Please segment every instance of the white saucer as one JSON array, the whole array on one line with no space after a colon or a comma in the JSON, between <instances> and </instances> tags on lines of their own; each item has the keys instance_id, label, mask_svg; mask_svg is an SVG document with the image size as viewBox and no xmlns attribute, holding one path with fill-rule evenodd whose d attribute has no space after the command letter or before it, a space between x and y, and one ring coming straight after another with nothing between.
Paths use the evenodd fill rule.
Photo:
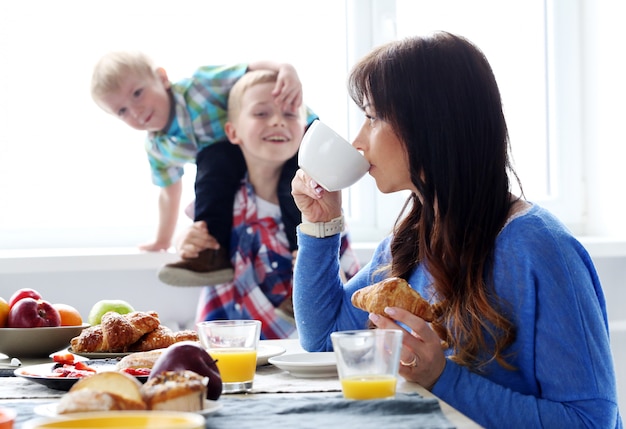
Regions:
<instances>
[{"instance_id":1,"label":"white saucer","mask_svg":"<svg viewBox=\"0 0 626 429\"><path fill-rule=\"evenodd\" d=\"M337 375L336 358L334 352L315 352L311 353L290 354L273 357L268 360L273 365L285 371L287 371L293 376L305 378L330 377Z\"/></svg>"},{"instance_id":2,"label":"white saucer","mask_svg":"<svg viewBox=\"0 0 626 429\"><path fill-rule=\"evenodd\" d=\"M257 366L262 366L268 364L268 359L277 356L284 354L287 350L283 347L275 345L269 345L260 343L257 348Z\"/></svg>"}]
</instances>

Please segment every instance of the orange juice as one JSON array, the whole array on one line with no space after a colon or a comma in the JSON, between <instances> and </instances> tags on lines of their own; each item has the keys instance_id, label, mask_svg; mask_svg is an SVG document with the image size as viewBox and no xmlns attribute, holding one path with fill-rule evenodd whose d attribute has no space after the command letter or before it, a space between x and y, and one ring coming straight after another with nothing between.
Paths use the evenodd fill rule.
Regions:
<instances>
[{"instance_id":1,"label":"orange juice","mask_svg":"<svg viewBox=\"0 0 626 429\"><path fill-rule=\"evenodd\" d=\"M228 383L235 383L249 381L253 380L256 368L256 358L257 354L256 350L231 348L218 348L209 350L210 355L217 360L217 365L223 382Z\"/></svg>"},{"instance_id":2,"label":"orange juice","mask_svg":"<svg viewBox=\"0 0 626 429\"><path fill-rule=\"evenodd\" d=\"M345 398L362 400L367 399L373 399L391 397L395 395L396 387L396 377L388 375L362 375L349 377L341 379L342 390Z\"/></svg>"}]
</instances>

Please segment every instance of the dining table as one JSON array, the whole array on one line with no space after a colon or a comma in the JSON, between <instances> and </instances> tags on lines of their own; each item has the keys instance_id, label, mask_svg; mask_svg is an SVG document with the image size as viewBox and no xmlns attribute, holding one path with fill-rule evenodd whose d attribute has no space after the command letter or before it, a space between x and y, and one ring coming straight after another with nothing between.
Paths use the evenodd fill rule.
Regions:
<instances>
[{"instance_id":1,"label":"dining table","mask_svg":"<svg viewBox=\"0 0 626 429\"><path fill-rule=\"evenodd\" d=\"M353 427L360 429L390 427L396 429L425 427L434 429L463 428L481 428L478 424L419 385L399 378L395 398L383 400L349 400L343 398L337 373L310 374L282 369L270 363L271 358L258 364L251 392L221 395L216 402L219 406L216 412L205 415L207 429L233 428L244 429L314 428ZM8 360L2 360L0 356L0 395L0 407L14 408L18 413L13 429L21 429L25 423L32 419L41 417L41 409L47 410L67 392L56 390L27 378L14 375L14 371L6 369ZM260 346L279 351L275 354L284 357L306 354L297 339L261 340ZM20 359L22 367L53 363L51 358L38 359Z\"/></svg>"}]
</instances>

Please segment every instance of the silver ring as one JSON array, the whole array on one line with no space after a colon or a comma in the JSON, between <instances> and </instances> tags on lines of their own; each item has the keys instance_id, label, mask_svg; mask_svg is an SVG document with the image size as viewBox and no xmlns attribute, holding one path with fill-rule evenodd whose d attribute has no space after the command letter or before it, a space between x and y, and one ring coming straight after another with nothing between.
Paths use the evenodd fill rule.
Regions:
<instances>
[{"instance_id":1,"label":"silver ring","mask_svg":"<svg viewBox=\"0 0 626 429\"><path fill-rule=\"evenodd\" d=\"M400 358L400 363L402 366L414 368L415 367L417 367L417 357L414 353L413 355L413 359L409 362L405 362L401 359Z\"/></svg>"}]
</instances>

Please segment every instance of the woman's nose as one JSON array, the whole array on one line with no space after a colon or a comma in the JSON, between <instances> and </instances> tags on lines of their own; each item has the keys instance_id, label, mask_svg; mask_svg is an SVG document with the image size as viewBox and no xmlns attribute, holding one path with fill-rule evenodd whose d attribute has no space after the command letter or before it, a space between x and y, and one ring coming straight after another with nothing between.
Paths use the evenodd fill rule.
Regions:
<instances>
[{"instance_id":1,"label":"woman's nose","mask_svg":"<svg viewBox=\"0 0 626 429\"><path fill-rule=\"evenodd\" d=\"M366 143L366 139L364 133L364 127L362 126L356 136L352 143L352 146L356 148L356 149L360 151L364 151L365 149Z\"/></svg>"}]
</instances>

